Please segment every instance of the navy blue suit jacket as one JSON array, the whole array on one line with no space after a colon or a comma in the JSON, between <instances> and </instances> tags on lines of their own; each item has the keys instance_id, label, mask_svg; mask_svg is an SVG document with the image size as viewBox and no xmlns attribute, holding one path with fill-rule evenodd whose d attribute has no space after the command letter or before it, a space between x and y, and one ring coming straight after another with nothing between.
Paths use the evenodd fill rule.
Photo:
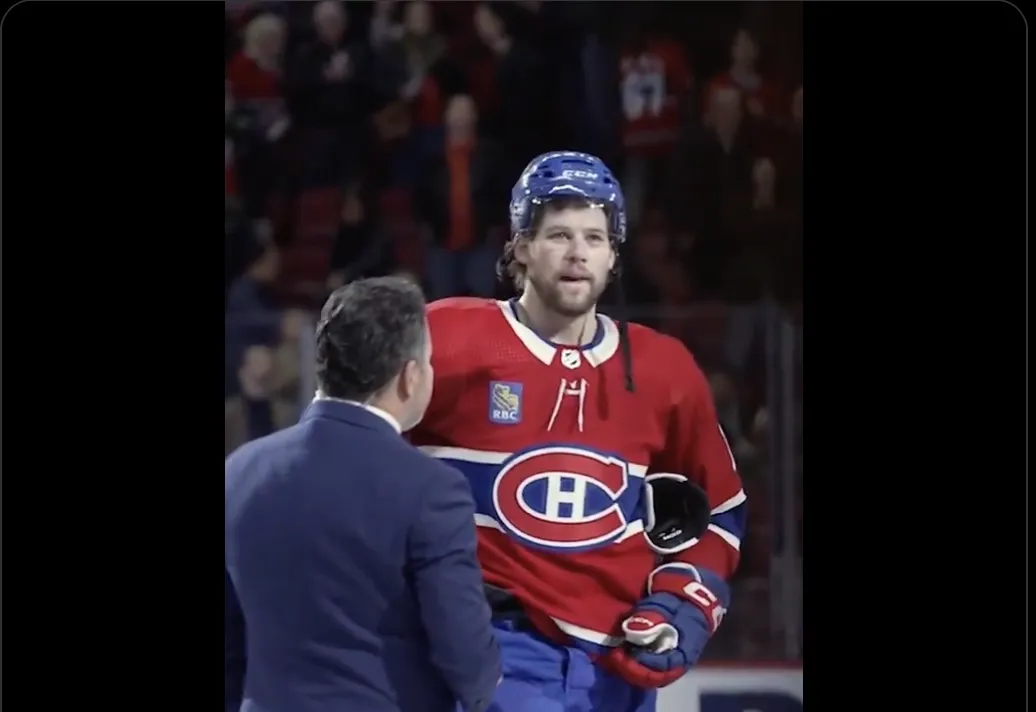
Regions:
<instances>
[{"instance_id":1,"label":"navy blue suit jacket","mask_svg":"<svg viewBox=\"0 0 1036 712\"><path fill-rule=\"evenodd\" d=\"M310 405L297 425L244 445L225 461L225 711L293 712L453 712L458 701L469 711L488 707L500 676L499 650L493 636L477 558L473 499L462 474L413 448L383 418L361 407L338 401L319 400Z\"/></svg>"}]
</instances>

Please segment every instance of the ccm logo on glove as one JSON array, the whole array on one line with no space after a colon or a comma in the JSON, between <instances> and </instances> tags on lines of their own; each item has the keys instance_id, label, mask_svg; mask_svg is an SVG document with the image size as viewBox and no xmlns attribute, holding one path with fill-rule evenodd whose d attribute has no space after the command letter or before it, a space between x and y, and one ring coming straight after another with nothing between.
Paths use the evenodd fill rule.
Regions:
<instances>
[{"instance_id":1,"label":"ccm logo on glove","mask_svg":"<svg viewBox=\"0 0 1036 712\"><path fill-rule=\"evenodd\" d=\"M691 601L695 603L710 615L712 623L712 633L718 628L726 611L715 594L702 584L695 580L683 587L683 591Z\"/></svg>"}]
</instances>

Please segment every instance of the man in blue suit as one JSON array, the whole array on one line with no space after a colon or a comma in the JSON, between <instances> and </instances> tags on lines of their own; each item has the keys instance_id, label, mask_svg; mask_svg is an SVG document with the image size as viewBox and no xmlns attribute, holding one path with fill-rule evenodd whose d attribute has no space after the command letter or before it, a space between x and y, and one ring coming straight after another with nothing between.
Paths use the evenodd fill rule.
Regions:
<instances>
[{"instance_id":1,"label":"man in blue suit","mask_svg":"<svg viewBox=\"0 0 1036 712\"><path fill-rule=\"evenodd\" d=\"M231 712L452 712L458 704L469 712L487 709L501 674L499 651L493 636L477 558L473 499L461 473L417 451L399 435L419 422L430 400L432 387L431 346L421 290L401 278L380 278L354 282L334 292L323 308L316 334L318 394L297 425L244 445L226 459L225 470L225 709Z\"/></svg>"}]
</instances>

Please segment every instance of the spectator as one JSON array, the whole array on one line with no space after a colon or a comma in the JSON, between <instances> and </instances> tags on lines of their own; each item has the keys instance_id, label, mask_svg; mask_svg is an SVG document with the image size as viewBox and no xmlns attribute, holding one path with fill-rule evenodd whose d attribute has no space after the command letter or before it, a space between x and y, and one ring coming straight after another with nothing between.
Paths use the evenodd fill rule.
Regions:
<instances>
[{"instance_id":1,"label":"spectator","mask_svg":"<svg viewBox=\"0 0 1036 712\"><path fill-rule=\"evenodd\" d=\"M228 80L225 87L225 195L251 219L258 219L265 214L265 201L271 187L268 183L271 172L276 137L263 127L256 111L248 104L242 105L235 101Z\"/></svg>"},{"instance_id":2,"label":"spectator","mask_svg":"<svg viewBox=\"0 0 1036 712\"><path fill-rule=\"evenodd\" d=\"M226 325L228 337L227 352L239 357L246 345L259 344L271 346L280 339L280 324L283 306L274 287L280 270L280 254L278 248L270 243L262 244L257 241L252 247L248 266L242 275L235 279L229 290L226 318Z\"/></svg>"},{"instance_id":3,"label":"spectator","mask_svg":"<svg viewBox=\"0 0 1036 712\"><path fill-rule=\"evenodd\" d=\"M296 121L307 126L337 129L350 126L362 120L367 101L363 94L368 51L363 43L347 43L345 38L349 15L339 0L324 0L313 6L313 23L316 39L302 46L298 52L289 75Z\"/></svg>"},{"instance_id":4,"label":"spectator","mask_svg":"<svg viewBox=\"0 0 1036 712\"><path fill-rule=\"evenodd\" d=\"M624 284L632 296L638 297L638 301L653 303L658 301L663 283L662 273L670 258L668 243L668 224L662 211L653 209L648 211L635 240L630 244L631 269L625 271ZM652 323L653 328L658 326Z\"/></svg>"},{"instance_id":5,"label":"spectator","mask_svg":"<svg viewBox=\"0 0 1036 712\"><path fill-rule=\"evenodd\" d=\"M247 270L234 281L229 291L225 329L225 412L228 428L235 434L228 437L228 443L242 437L253 438L269 432L274 427L283 427L290 418L290 413L297 405L297 386L299 375L298 342L304 318L300 312L284 308L274 288L280 265L279 250L268 240L265 244L256 243ZM283 402L285 395L289 404Z\"/></svg>"},{"instance_id":6,"label":"spectator","mask_svg":"<svg viewBox=\"0 0 1036 712\"><path fill-rule=\"evenodd\" d=\"M543 75L544 68L538 53L512 35L498 9L487 1L476 5L473 20L477 40L465 53L468 84L481 118L480 129L502 148L507 172L518 174L530 157L544 150L540 142L552 132L554 117L542 108L546 104L548 80Z\"/></svg>"},{"instance_id":7,"label":"spectator","mask_svg":"<svg viewBox=\"0 0 1036 712\"><path fill-rule=\"evenodd\" d=\"M710 125L701 132L692 133L675 156L672 168L674 174L669 183L670 213L696 229L695 257L693 261L694 281L704 295L715 297L721 287L720 279L729 253L728 233L732 222L751 193L751 170L757 151L754 136L743 122L741 97L738 89L727 87L716 91L710 106Z\"/></svg>"},{"instance_id":8,"label":"spectator","mask_svg":"<svg viewBox=\"0 0 1036 712\"><path fill-rule=\"evenodd\" d=\"M242 183L241 190L244 195L247 213L254 218L266 214L270 197L287 179L284 144L292 122L282 99L281 62L285 40L285 26L280 18L271 14L261 14L252 19L244 29L244 45L231 61L226 72L235 109L234 118L235 124L234 157Z\"/></svg>"},{"instance_id":9,"label":"spectator","mask_svg":"<svg viewBox=\"0 0 1036 712\"><path fill-rule=\"evenodd\" d=\"M276 428L274 418L269 385L273 371L273 357L271 349L265 346L253 345L244 350L241 364L236 373L239 388L236 393L225 399L225 455L243 443L273 432Z\"/></svg>"},{"instance_id":10,"label":"spectator","mask_svg":"<svg viewBox=\"0 0 1036 712\"><path fill-rule=\"evenodd\" d=\"M752 176L753 188L751 199L729 234L732 252L724 280L724 296L735 304L730 329L728 348L728 360L735 368L744 369L753 341L764 336L767 320L776 316L776 304L786 304L799 298L801 294L801 266L802 258L800 234L788 210L781 205L777 191L777 174L773 162L767 158L760 158L755 163Z\"/></svg>"},{"instance_id":11,"label":"spectator","mask_svg":"<svg viewBox=\"0 0 1036 712\"><path fill-rule=\"evenodd\" d=\"M751 197L729 233L733 253L726 282L727 296L730 300L741 303L758 301L764 298L773 298L785 303L795 300L801 292L801 271L797 266L801 260L801 247L797 238L798 230L792 212L785 206L778 190L777 169L769 158L759 158L754 164L752 176L753 189Z\"/></svg>"},{"instance_id":12,"label":"spectator","mask_svg":"<svg viewBox=\"0 0 1036 712\"><path fill-rule=\"evenodd\" d=\"M712 147L719 150L716 157L720 158L720 165L716 167L722 178L727 179L725 186L731 188L731 194L743 194L747 186L750 173L749 168L755 149L749 127L745 127L741 92L733 87L716 90L710 105L709 122L711 129Z\"/></svg>"},{"instance_id":13,"label":"spectator","mask_svg":"<svg viewBox=\"0 0 1036 712\"><path fill-rule=\"evenodd\" d=\"M396 185L412 185L417 178L420 164L434 154L442 138L441 118L446 97L463 90L463 77L448 55L446 38L436 30L431 3L415 0L404 5L401 25L391 24L392 5L385 3L377 4L372 22L372 41L380 50L378 85L387 88L390 101L375 117L375 124L384 141L406 137L406 142L398 142L392 156L393 166L389 180Z\"/></svg>"},{"instance_id":14,"label":"spectator","mask_svg":"<svg viewBox=\"0 0 1036 712\"><path fill-rule=\"evenodd\" d=\"M402 27L392 21L397 4L396 0L374 0L373 11L369 27L369 41L373 50L380 51L398 41L402 34Z\"/></svg>"},{"instance_id":15,"label":"spectator","mask_svg":"<svg viewBox=\"0 0 1036 712\"><path fill-rule=\"evenodd\" d=\"M283 99L281 81L281 63L286 39L284 22L277 16L270 14L262 14L252 19L245 28L243 46L231 60L227 70L235 98L239 101L277 101Z\"/></svg>"},{"instance_id":16,"label":"spectator","mask_svg":"<svg viewBox=\"0 0 1036 712\"><path fill-rule=\"evenodd\" d=\"M631 224L639 224L643 199L651 187L651 176L661 170L660 159L671 154L680 136L694 78L682 48L677 42L657 36L639 36L625 45L619 60L623 121L622 132L627 161L623 184Z\"/></svg>"},{"instance_id":17,"label":"spectator","mask_svg":"<svg viewBox=\"0 0 1036 712\"><path fill-rule=\"evenodd\" d=\"M392 265L389 242L380 229L375 227L361 194L360 185L355 183L346 188L341 215L341 220L331 256L331 270L326 287L332 291L357 278L380 276L390 271Z\"/></svg>"},{"instance_id":18,"label":"spectator","mask_svg":"<svg viewBox=\"0 0 1036 712\"><path fill-rule=\"evenodd\" d=\"M443 97L459 88L457 70L448 60L446 54L447 45L445 40L435 29L431 4L422 0L412 0L404 6L402 25L396 25L391 22L392 4L383 2L376 4L371 26L372 44L380 51L384 77L383 84L391 88L391 97L410 105L414 122L420 127L433 127L439 125L443 104Z\"/></svg>"},{"instance_id":19,"label":"spectator","mask_svg":"<svg viewBox=\"0 0 1036 712\"><path fill-rule=\"evenodd\" d=\"M442 106L442 97L456 89L457 76L451 74L454 70L446 58L446 40L435 30L431 4L423 0L412 0L405 5L403 27L396 48L403 72L402 97L413 104L415 120L420 125L434 125L439 123Z\"/></svg>"},{"instance_id":20,"label":"spectator","mask_svg":"<svg viewBox=\"0 0 1036 712\"><path fill-rule=\"evenodd\" d=\"M246 270L253 259L261 237L255 228L266 224L266 221L251 222L240 208L236 201L228 198L225 207L225 308L229 299L229 290L240 275Z\"/></svg>"},{"instance_id":21,"label":"spectator","mask_svg":"<svg viewBox=\"0 0 1036 712\"><path fill-rule=\"evenodd\" d=\"M742 28L735 33L731 46L731 63L728 70L717 75L710 81L705 94L705 120L709 120L711 105L717 91L726 88L735 88L739 90L744 104L743 108L748 115L756 119L781 119L785 114L786 108L785 99L776 85L766 79L758 70L759 50L756 38L749 30Z\"/></svg>"},{"instance_id":22,"label":"spectator","mask_svg":"<svg viewBox=\"0 0 1036 712\"><path fill-rule=\"evenodd\" d=\"M288 312L284 321L285 329L284 338L273 347L255 344L245 347L237 373L237 390L225 399L225 454L245 442L257 438L296 422L301 409L299 394L300 334L306 321L300 312Z\"/></svg>"},{"instance_id":23,"label":"spectator","mask_svg":"<svg viewBox=\"0 0 1036 712\"><path fill-rule=\"evenodd\" d=\"M427 253L429 297L435 299L465 293L487 297L495 293L495 263L506 228L501 223L500 207L508 202L508 190L500 171L500 151L491 141L477 138L477 112L473 99L465 94L452 97L445 114L446 133L445 146L427 168L416 197L418 218L429 230L432 244Z\"/></svg>"},{"instance_id":24,"label":"spectator","mask_svg":"<svg viewBox=\"0 0 1036 712\"><path fill-rule=\"evenodd\" d=\"M289 73L289 89L293 117L298 124L307 128L308 155L314 159L310 176L315 184L343 183L355 178L362 161L367 116L372 109L368 80L370 53L364 42L347 42L346 33L349 18L345 8L339 0L324 0L313 6L312 19L316 39L300 47Z\"/></svg>"}]
</instances>

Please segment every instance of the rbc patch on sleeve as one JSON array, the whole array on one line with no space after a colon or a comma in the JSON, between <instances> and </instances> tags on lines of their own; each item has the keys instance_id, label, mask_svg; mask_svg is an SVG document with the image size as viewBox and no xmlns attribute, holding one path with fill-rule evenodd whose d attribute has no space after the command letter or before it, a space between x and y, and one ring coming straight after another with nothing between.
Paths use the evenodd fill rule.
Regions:
<instances>
[{"instance_id":1,"label":"rbc patch on sleeve","mask_svg":"<svg viewBox=\"0 0 1036 712\"><path fill-rule=\"evenodd\" d=\"M490 382L489 404L489 421L496 424L510 425L520 424L522 415L522 384L515 382L494 381Z\"/></svg>"}]
</instances>

